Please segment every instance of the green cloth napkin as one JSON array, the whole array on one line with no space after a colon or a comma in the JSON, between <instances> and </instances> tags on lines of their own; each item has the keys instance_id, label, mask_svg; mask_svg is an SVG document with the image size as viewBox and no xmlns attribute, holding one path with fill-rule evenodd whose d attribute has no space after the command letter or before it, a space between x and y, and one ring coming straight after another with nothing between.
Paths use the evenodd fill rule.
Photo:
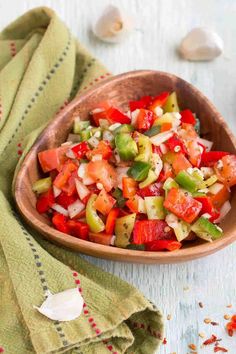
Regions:
<instances>
[{"instance_id":1,"label":"green cloth napkin","mask_svg":"<svg viewBox=\"0 0 236 354\"><path fill-rule=\"evenodd\" d=\"M162 315L138 290L113 275L104 272L82 259L78 254L48 242L24 225L16 213L11 190L13 177L28 150L42 129L61 107L82 91L109 75L104 67L81 46L72 36L64 24L51 9L42 7L31 10L4 29L0 35L0 206L1 210L0 227L0 351L11 354L44 353L113 353L154 353L160 344L163 333ZM47 296L48 290L54 293L77 287L86 302L81 317L69 322L59 322L50 320L39 313L33 306L40 306Z\"/></svg>"}]
</instances>

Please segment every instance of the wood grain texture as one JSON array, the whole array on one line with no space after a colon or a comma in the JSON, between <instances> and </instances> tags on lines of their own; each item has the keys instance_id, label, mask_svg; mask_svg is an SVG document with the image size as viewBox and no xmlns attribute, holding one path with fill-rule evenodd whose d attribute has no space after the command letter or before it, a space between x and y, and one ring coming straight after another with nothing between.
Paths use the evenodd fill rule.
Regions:
<instances>
[{"instance_id":1,"label":"wood grain texture","mask_svg":"<svg viewBox=\"0 0 236 354\"><path fill-rule=\"evenodd\" d=\"M145 95L156 96L164 91L176 92L181 109L189 108L196 113L201 123L202 137L214 141L215 150L229 151L236 154L236 140L221 116L205 96L193 86L181 79L171 74L155 71L133 71L110 78L91 89L84 94L77 97L52 120L39 137L26 157L16 177L15 190L15 198L19 210L26 221L49 239L70 248L90 255L113 260L141 263L173 263L187 261L208 255L228 245L236 240L236 225L234 221L236 217L236 192L232 189L232 209L221 225L224 231L224 237L211 243L203 242L192 242L175 252L143 252L95 244L66 235L51 227L47 219L36 211L36 197L32 190L33 185L41 176L37 157L39 152L59 146L65 141L73 125L74 117L79 115L82 120L87 120L91 111L96 108L99 103L107 99L115 106L123 110L127 110L128 101L134 101Z\"/></svg>"},{"instance_id":2,"label":"wood grain texture","mask_svg":"<svg viewBox=\"0 0 236 354\"><path fill-rule=\"evenodd\" d=\"M91 23L102 8L108 4L109 0L10 0L6 1L0 0L0 23L2 27L30 8L42 5L53 7L65 21L79 39L99 58L106 64L109 70L116 74L135 69L152 69L168 71L180 76L198 87L216 106L233 130L236 131L235 110L236 84L236 28L235 24L236 8L236 0L150 0L145 2L141 0L113 0L112 3L120 6L136 20L135 30L127 40L119 45L110 45L99 42L92 36L89 27ZM165 315L172 313L172 320L166 322L166 330L167 344L161 347L160 354L169 354L173 352L180 354L188 354L188 343L195 343L199 349L203 339L198 337L198 332L204 332L210 336L212 332L220 335L230 354L236 354L236 337L229 339L225 334L223 324L223 314L236 311L236 289L235 284L236 276L235 269L236 243L210 257L177 265L146 265L128 264L102 260L91 257L85 257L91 262L117 275L138 287L145 295L162 308ZM192 28L200 25L207 26L216 30L223 37L225 44L225 55L211 63L189 63L179 59L175 50L181 38ZM210 317L216 321L220 321L222 325L214 328L203 323L204 317ZM208 349L198 351L203 354L212 353L210 345ZM204 302L204 308L199 310L198 301ZM232 303L234 307L230 310L225 307L228 303ZM188 286L189 290L183 290Z\"/></svg>"}]
</instances>

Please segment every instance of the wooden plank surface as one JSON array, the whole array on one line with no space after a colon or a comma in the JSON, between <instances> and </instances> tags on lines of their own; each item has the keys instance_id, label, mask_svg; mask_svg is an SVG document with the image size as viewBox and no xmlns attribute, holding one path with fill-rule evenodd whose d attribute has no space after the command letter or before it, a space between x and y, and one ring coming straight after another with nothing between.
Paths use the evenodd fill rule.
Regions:
<instances>
[{"instance_id":1,"label":"wooden plank surface","mask_svg":"<svg viewBox=\"0 0 236 354\"><path fill-rule=\"evenodd\" d=\"M71 29L74 34L115 74L135 69L157 69L175 73L195 85L211 99L228 122L232 130L236 131L236 28L236 0L150 0L146 1L138 0L116 0L111 3L121 6L128 14L132 15L135 21L135 29L130 37L124 42L118 45L105 44L95 39L92 34L90 28L97 15L109 2L105 0L43 0L10 0L6 1L0 0L0 24L1 28L30 8L37 6L46 5L55 9ZM165 354L175 353L186 354L192 352L188 348L188 343L194 343L198 348L198 353L213 353L213 347L201 349L202 338L198 337L198 332L204 332L208 338L213 332L223 339L222 344L229 349L228 353L236 354L236 336L229 339L225 333L223 315L233 313L236 309L236 272L235 268L236 244L212 256L192 262L176 265L168 265L154 266L118 263L86 257L91 262L110 272L115 274L131 283L140 289L144 294L161 308L165 317L171 313L171 320L166 321L166 330L167 344L162 346L160 353ZM216 30L223 37L225 44L225 54L213 62L205 63L191 63L180 60L176 52L176 48L180 40L194 26L206 26ZM221 324L219 326L206 325L202 320L207 317ZM199 301L205 305L202 309L198 306ZM227 304L233 304L233 309L226 308Z\"/></svg>"}]
</instances>

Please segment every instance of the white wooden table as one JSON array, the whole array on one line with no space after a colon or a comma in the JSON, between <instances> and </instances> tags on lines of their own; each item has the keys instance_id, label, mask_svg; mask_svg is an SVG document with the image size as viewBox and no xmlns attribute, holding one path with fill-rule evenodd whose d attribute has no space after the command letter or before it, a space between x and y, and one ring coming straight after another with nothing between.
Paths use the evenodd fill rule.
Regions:
<instances>
[{"instance_id":1,"label":"white wooden table","mask_svg":"<svg viewBox=\"0 0 236 354\"><path fill-rule=\"evenodd\" d=\"M1 28L28 9L37 6L46 5L55 9L77 37L102 61L106 64L109 70L115 74L136 69L156 69L172 72L191 82L207 95L216 105L228 122L231 129L236 130L236 0L145 0L113 0L112 3L121 6L128 13L134 17L136 23L134 32L126 41L119 45L104 44L93 37L90 30L90 25L99 12L108 4L108 0L0 0L0 24ZM173 353L184 354L192 352L188 348L188 343L194 343L198 348L198 353L213 353L213 347L205 349L200 348L203 339L198 336L199 332L204 332L208 338L213 332L223 339L222 344L229 349L230 354L236 354L236 336L229 339L225 333L223 315L235 312L236 308L236 244L212 256L195 261L177 265L136 265L101 260L90 257L86 257L93 263L108 271L117 275L138 287L144 294L161 308L165 317L170 313L172 318L166 322L166 330L167 344L161 347L160 354L167 354ZM214 62L206 63L190 63L179 59L176 53L176 47L183 36L192 28L200 25L208 26L216 30L223 37L225 44L225 54ZM208 316L214 321L220 322L220 326L207 325L202 320ZM204 309L199 307L198 302L204 303ZM226 308L227 304L233 304L233 309Z\"/></svg>"}]
</instances>

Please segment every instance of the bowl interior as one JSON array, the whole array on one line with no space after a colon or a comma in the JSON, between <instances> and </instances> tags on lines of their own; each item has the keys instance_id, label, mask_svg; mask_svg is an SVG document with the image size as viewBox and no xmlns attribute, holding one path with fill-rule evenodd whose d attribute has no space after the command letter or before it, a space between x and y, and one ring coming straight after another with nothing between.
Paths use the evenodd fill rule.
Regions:
<instances>
[{"instance_id":1,"label":"bowl interior","mask_svg":"<svg viewBox=\"0 0 236 354\"><path fill-rule=\"evenodd\" d=\"M36 198L32 190L32 184L42 176L37 159L37 152L58 146L65 141L72 127L74 118L79 115L83 119L87 119L90 111L95 108L99 102L109 99L114 105L122 109L128 109L127 103L144 95L156 95L164 91L176 91L181 109L190 108L201 121L201 136L214 142L213 149L224 150L236 154L236 145L235 140L221 116L207 98L191 85L183 80L171 74L153 71L137 71L119 75L109 79L78 97L53 119L39 137L24 161L16 179L15 190L15 198L19 209L26 221L47 237L55 241L88 254L114 259L147 262L176 262L199 257L213 252L232 242L236 237L236 227L234 219L236 219L236 194L234 189L232 193L232 208L222 224L224 234L223 238L210 244L201 242L200 240L190 243L182 249L173 253L159 252L144 252L114 248L107 246L95 245L90 242L79 240L61 233L52 228L47 217L37 213L35 208Z\"/></svg>"}]
</instances>

